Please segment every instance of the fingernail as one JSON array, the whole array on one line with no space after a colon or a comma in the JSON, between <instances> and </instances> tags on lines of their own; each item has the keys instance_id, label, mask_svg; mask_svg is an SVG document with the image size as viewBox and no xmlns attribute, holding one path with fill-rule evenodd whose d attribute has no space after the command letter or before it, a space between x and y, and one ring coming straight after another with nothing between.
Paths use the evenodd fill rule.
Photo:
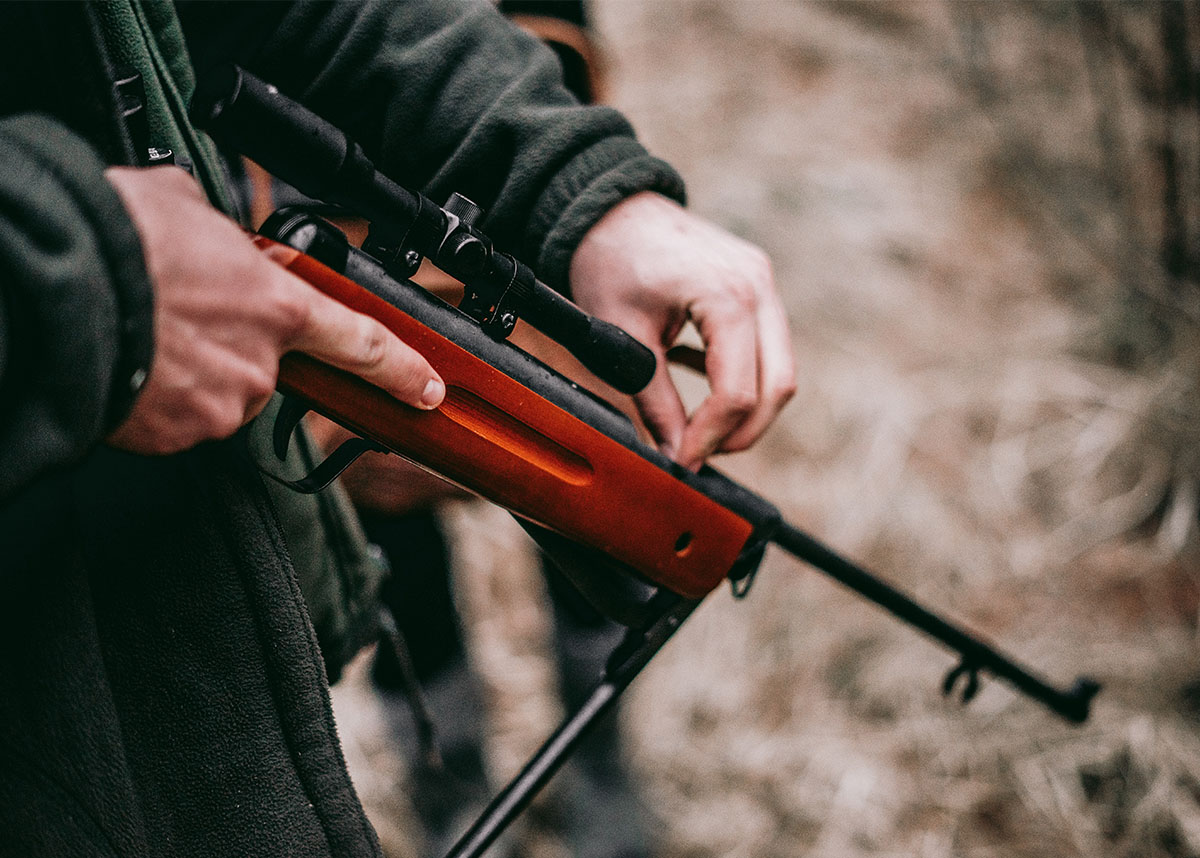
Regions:
<instances>
[{"instance_id":1,"label":"fingernail","mask_svg":"<svg viewBox=\"0 0 1200 858\"><path fill-rule=\"evenodd\" d=\"M423 391L420 400L421 406L428 409L436 408L443 401L445 394L445 385L439 378L433 378L428 382Z\"/></svg>"},{"instance_id":2,"label":"fingernail","mask_svg":"<svg viewBox=\"0 0 1200 858\"><path fill-rule=\"evenodd\" d=\"M677 450L676 446L669 442L665 442L660 445L660 452L669 459L674 460Z\"/></svg>"}]
</instances>

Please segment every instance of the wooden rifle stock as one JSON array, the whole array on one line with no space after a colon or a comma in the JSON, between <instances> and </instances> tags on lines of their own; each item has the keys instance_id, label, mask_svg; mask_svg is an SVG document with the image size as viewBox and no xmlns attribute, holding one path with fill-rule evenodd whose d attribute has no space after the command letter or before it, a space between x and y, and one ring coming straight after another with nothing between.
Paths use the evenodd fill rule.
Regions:
<instances>
[{"instance_id":1,"label":"wooden rifle stock","mask_svg":"<svg viewBox=\"0 0 1200 858\"><path fill-rule=\"evenodd\" d=\"M752 542L756 524L688 484L688 473L630 436L618 441L541 394L446 336L459 313L413 284L398 284L362 254L350 249L348 265L357 273L357 282L298 250L259 236L255 241L276 262L344 305L378 320L426 358L447 384L442 406L429 412L404 404L364 380L301 353L287 354L281 362L278 389L362 436L540 526L619 561L649 581L689 598L703 597L729 575ZM541 380L579 404L595 400L515 347L478 335L475 344L542 376ZM377 289L389 284L412 293L385 298L362 283L374 281ZM428 314L421 322L409 313L414 310ZM626 419L612 414L616 426Z\"/></svg>"},{"instance_id":2,"label":"wooden rifle stock","mask_svg":"<svg viewBox=\"0 0 1200 858\"><path fill-rule=\"evenodd\" d=\"M768 544L775 544L940 642L962 657L943 682L943 694L959 690L964 702L974 696L983 670L1000 677L1071 722L1084 722L1100 685L1082 676L1067 688L1057 688L964 629L944 619L792 526L766 501L707 467L697 474L681 468L641 441L627 417L503 339L515 322L502 313L519 283L544 332L578 330L580 321L588 333L564 337L623 390L638 390L651 375L654 355L617 328L586 319L512 258L496 253L473 225L475 217L453 197L444 209L384 178L345 134L236 67L195 98L196 122L309 194L369 216L381 237L365 245L403 278L424 256L467 283L477 274L485 287L470 301L473 319L406 280L393 278L375 258L353 248L332 225L303 212L277 212L255 240L270 258L339 302L380 321L427 359L448 385L444 404L432 411L416 410L361 379L302 354L287 354L281 362L278 388L301 406L277 425L277 452L305 408L321 413L369 440L517 514L557 563L579 561L577 570L562 569L596 608L629 628L598 685L455 846L447 858L478 858L564 760L576 744L710 591L728 577L743 594Z\"/></svg>"},{"instance_id":3,"label":"wooden rifle stock","mask_svg":"<svg viewBox=\"0 0 1200 858\"><path fill-rule=\"evenodd\" d=\"M1002 677L1071 721L1084 721L1099 685L1083 677L1067 690L1055 688L1006 656L783 521L771 504L707 467L693 475L641 442L625 416L505 341L520 312L622 390L639 391L654 373L654 354L617 327L588 316L541 283L527 267L500 251L474 226L482 210L455 193L444 208L386 178L346 134L245 71L232 66L200 83L191 110L197 124L312 196L345 206L373 222L366 246L379 260L357 250L332 225L303 212L276 212L262 231L292 249L261 241L273 258L333 298L382 322L426 357L447 383L446 401L432 413L410 408L358 378L298 354L284 357L279 388L370 440L396 453L498 503L522 518L543 548L577 567L562 570L601 611L635 629L655 621L647 611L656 594L700 599L726 578L748 582L768 543L774 543L959 653L963 661L945 678L945 692L961 687L964 700L974 696L981 669ZM412 273L423 256L467 284L466 316L403 278ZM277 422L277 449L290 429Z\"/></svg>"},{"instance_id":4,"label":"wooden rifle stock","mask_svg":"<svg viewBox=\"0 0 1200 858\"><path fill-rule=\"evenodd\" d=\"M968 632L953 625L789 525L765 501L706 467L699 475L681 468L640 442L627 418L514 346L489 338L478 324L413 283L393 281L372 258L351 248L332 226L318 220L294 220L274 236L298 246L289 246L260 235L254 240L270 258L336 300L378 320L425 357L444 380L448 391L441 407L428 412L406 405L360 378L300 353L287 354L280 363L279 390L379 445L506 508L537 526L545 549L548 534L597 557L654 585L647 592L621 596L623 575L600 569L600 601L612 590L614 610L605 610L592 593L589 602L630 627L591 695L558 728L452 848L446 858L479 858L565 761L585 735L710 591L727 577L736 583L750 580L768 543L774 543L958 652L963 661L945 677L943 694L959 689L965 703L976 694L979 671L994 673L1073 723L1085 721L1099 684L1082 677L1066 690L1055 687ZM300 246L320 253L340 271L301 251ZM580 575L562 570L589 597Z\"/></svg>"},{"instance_id":5,"label":"wooden rifle stock","mask_svg":"<svg viewBox=\"0 0 1200 858\"><path fill-rule=\"evenodd\" d=\"M1071 721L1084 721L1099 685L1083 677L1068 689L1058 689L969 632L936 614L785 522L771 504L707 467L698 474L683 469L640 441L627 417L511 344L492 338L473 320L413 283L393 280L373 258L350 247L340 232L317 217L280 214L255 241L278 263L350 308L374 317L426 357L447 383L447 395L440 408L426 412L404 404L362 379L301 354L288 354L281 363L279 389L373 442L504 507L531 524L542 547L579 563L563 570L599 610L635 629L658 616L644 610L656 594L700 600L726 578L745 584L756 569L767 544L776 544L957 652L963 661L946 676L944 693L959 689L966 701L975 695L981 670L1001 677ZM621 586L632 578L652 585L640 591Z\"/></svg>"}]
</instances>

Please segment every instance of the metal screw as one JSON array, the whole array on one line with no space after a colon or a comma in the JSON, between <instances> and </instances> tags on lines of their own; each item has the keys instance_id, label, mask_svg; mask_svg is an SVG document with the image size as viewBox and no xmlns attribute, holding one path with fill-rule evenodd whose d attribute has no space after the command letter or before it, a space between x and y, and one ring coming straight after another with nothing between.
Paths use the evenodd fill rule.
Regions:
<instances>
[{"instance_id":1,"label":"metal screw","mask_svg":"<svg viewBox=\"0 0 1200 858\"><path fill-rule=\"evenodd\" d=\"M410 270L415 271L419 266L421 262L421 254L415 250L409 250L404 257L406 265Z\"/></svg>"}]
</instances>

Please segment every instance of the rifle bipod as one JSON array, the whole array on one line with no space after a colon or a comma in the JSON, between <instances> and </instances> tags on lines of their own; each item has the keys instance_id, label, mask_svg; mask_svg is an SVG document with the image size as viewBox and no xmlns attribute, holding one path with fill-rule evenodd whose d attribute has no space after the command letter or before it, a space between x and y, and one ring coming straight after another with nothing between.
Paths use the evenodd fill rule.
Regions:
<instances>
[{"instance_id":1,"label":"rifle bipod","mask_svg":"<svg viewBox=\"0 0 1200 858\"><path fill-rule=\"evenodd\" d=\"M1100 685L1089 678L1077 678L1069 688L1059 690L980 639L920 605L894 587L842 557L792 525L779 522L769 541L863 596L961 655L963 661L946 675L942 693L949 695L963 678L962 702L968 703L978 689L978 672L985 670L1006 680L1071 723L1086 721L1092 700ZM567 718L493 801L444 858L479 858L565 762L593 724L613 707L622 692L681 626L702 600L688 600L661 589L652 602L651 620L638 629L630 629L609 660L603 676L584 703Z\"/></svg>"},{"instance_id":2,"label":"rifle bipod","mask_svg":"<svg viewBox=\"0 0 1200 858\"><path fill-rule=\"evenodd\" d=\"M603 676L583 704L570 714L530 759L520 773L505 786L444 858L479 858L528 805L538 792L563 764L595 723L611 710L624 690L681 626L702 600L688 600L662 590L656 597L655 618L640 629L630 629L607 663Z\"/></svg>"},{"instance_id":3,"label":"rifle bipod","mask_svg":"<svg viewBox=\"0 0 1200 858\"><path fill-rule=\"evenodd\" d=\"M191 107L196 123L308 195L367 217L373 224L363 251L352 247L344 234L310 213L282 210L265 222L255 243L273 261L352 310L374 318L428 359L447 384L446 400L434 411L414 409L375 386L309 355L292 352L281 358L278 389L300 403L283 411L274 441L281 451L302 410L310 408L362 437L294 487L308 491L365 449L387 449L513 512L594 608L631 629L587 702L568 718L457 844L447 858L479 857L507 826L702 599L727 578L743 596L767 544L774 543L954 650L961 659L943 680L943 694L958 691L965 703L977 692L981 672L994 674L1073 723L1084 722L1099 684L1081 676L1069 688L1056 688L967 630L943 618L788 524L769 501L709 468L689 472L646 444L626 415L506 340L519 314L570 350L599 377L625 393L641 390L654 374L656 356L621 329L588 316L540 282L529 268L500 250L475 226L480 210L464 198L452 197L444 208L381 175L356 142L273 87L234 67L198 88ZM452 308L408 279L424 257L466 285L461 309Z\"/></svg>"}]
</instances>

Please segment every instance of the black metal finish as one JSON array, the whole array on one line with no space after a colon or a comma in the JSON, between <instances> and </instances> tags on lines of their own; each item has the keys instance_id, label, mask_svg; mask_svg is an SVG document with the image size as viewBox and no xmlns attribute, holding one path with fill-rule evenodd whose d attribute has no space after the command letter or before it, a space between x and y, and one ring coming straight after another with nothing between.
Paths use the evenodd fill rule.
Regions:
<instances>
[{"instance_id":1,"label":"black metal finish","mask_svg":"<svg viewBox=\"0 0 1200 858\"><path fill-rule=\"evenodd\" d=\"M978 638L928 610L889 584L845 559L811 537L791 525L781 523L772 540L775 544L855 591L899 618L961 654L963 662L948 674L943 684L943 694L950 694L961 679L965 679L962 698L967 703L978 689L978 673L983 670L1004 679L1028 696L1042 703L1062 717L1075 723L1082 723L1088 718L1091 701L1101 688L1098 682L1081 676L1066 690L1056 688Z\"/></svg>"},{"instance_id":2,"label":"black metal finish","mask_svg":"<svg viewBox=\"0 0 1200 858\"><path fill-rule=\"evenodd\" d=\"M771 541L962 655L961 663L944 678L943 693L959 690L964 702L976 694L981 671L997 675L1071 722L1084 722L1100 684L1081 677L1068 689L1058 689L978 638L946 620L779 518L779 512L762 498L706 467L698 475L679 467L639 441L627 419L570 381L503 340L519 314L567 347L600 377L627 393L640 389L654 372L654 355L620 330L591 319L543 284L522 263L496 250L473 225L481 212L469 201L453 198L444 209L380 176L358 146L338 130L251 76L233 68L215 90L196 98L197 123L311 196L344 205L372 221L370 244L375 258L339 245L337 236L296 218L278 222L263 232L303 250L316 252L334 268L527 387L745 519L754 531L729 576L743 594L767 544ZM617 599L617 612L633 627L589 699L558 729L449 853L447 858L478 858L559 768L591 726L612 707L621 693L699 604L661 589L645 599L641 590ZM404 279L425 255L468 286L463 312L456 311ZM283 449L292 428L307 404L285 410L276 429L276 448ZM597 582L610 571L597 565L589 574Z\"/></svg>"},{"instance_id":3,"label":"black metal finish","mask_svg":"<svg viewBox=\"0 0 1200 858\"><path fill-rule=\"evenodd\" d=\"M259 469L269 478L299 493L310 494L323 490L359 457L368 452L388 452L383 446L358 436L344 441L306 476L297 480L285 479L264 469Z\"/></svg>"},{"instance_id":4,"label":"black metal finish","mask_svg":"<svg viewBox=\"0 0 1200 858\"><path fill-rule=\"evenodd\" d=\"M604 675L589 697L552 735L533 756L522 771L496 796L483 813L444 858L479 858L525 808L570 755L592 726L612 708L623 691L682 625L699 604L700 600L684 600L669 594L663 594L657 620L644 631L631 631L611 659Z\"/></svg>"},{"instance_id":5,"label":"black metal finish","mask_svg":"<svg viewBox=\"0 0 1200 858\"><path fill-rule=\"evenodd\" d=\"M308 474L297 480L286 479L264 468L259 468L261 473L278 483L303 494L310 494L323 490L349 466L366 452L388 452L381 444L359 437L354 437L343 442ZM300 399L286 395L276 415L272 430L272 448L279 461L285 461L293 435L305 416L311 409Z\"/></svg>"},{"instance_id":6,"label":"black metal finish","mask_svg":"<svg viewBox=\"0 0 1200 858\"><path fill-rule=\"evenodd\" d=\"M943 684L947 694L959 686L967 697L978 684L978 673L983 670L1002 678L1075 723L1085 720L1099 684L1081 677L1070 690L1056 689L983 642L927 610L885 582L848 561L798 529L783 522L777 509L762 497L705 466L698 474L679 467L643 443L624 415L511 344L496 341L483 334L475 322L413 284L391 279L375 260L351 248L344 259L345 275L542 396L671 474L675 478L738 514L754 526L754 534L729 576L742 592L757 568L764 545L771 541L962 654L962 663ZM321 231L307 228L303 219L280 219L280 230L269 235L307 252L316 242ZM620 612L607 605L603 612L628 625L645 616L641 597L623 598L619 585L612 585L612 597L621 604ZM609 570L597 568L596 578L609 575ZM586 551L577 548L577 556L587 563Z\"/></svg>"},{"instance_id":7,"label":"black metal finish","mask_svg":"<svg viewBox=\"0 0 1200 858\"><path fill-rule=\"evenodd\" d=\"M275 455L281 461L285 460L294 432L306 415L311 409L296 397L284 396L279 411L277 412L272 432L272 444Z\"/></svg>"},{"instance_id":8,"label":"black metal finish","mask_svg":"<svg viewBox=\"0 0 1200 858\"><path fill-rule=\"evenodd\" d=\"M948 695L962 682L961 699L968 703L979 690L979 673L985 670L1006 680L1068 721L1081 724L1089 715L1090 703L1101 687L1094 680L1078 677L1069 689L1059 690L981 640L920 605L889 584L847 560L793 526L774 519L769 541L852 589L904 621L961 654L962 662L948 673L943 684L943 693ZM606 674L583 705L566 719L447 854L444 858L479 858L527 806L571 754L592 725L614 706L619 696L701 602L683 599L661 590L653 600L655 621L644 631L631 631L610 661Z\"/></svg>"}]
</instances>

